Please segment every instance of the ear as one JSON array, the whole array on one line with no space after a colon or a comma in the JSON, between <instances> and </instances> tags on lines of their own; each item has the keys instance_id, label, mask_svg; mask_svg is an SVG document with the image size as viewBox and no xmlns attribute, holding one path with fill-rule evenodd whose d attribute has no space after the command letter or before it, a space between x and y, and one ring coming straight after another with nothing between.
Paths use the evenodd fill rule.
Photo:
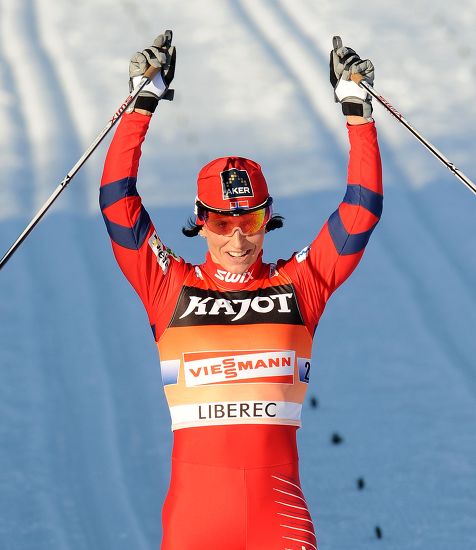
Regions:
<instances>
[{"instance_id":1,"label":"ear","mask_svg":"<svg viewBox=\"0 0 476 550\"><path fill-rule=\"evenodd\" d=\"M200 236L205 239L207 238L208 232L207 228L203 225L200 230L198 234Z\"/></svg>"}]
</instances>

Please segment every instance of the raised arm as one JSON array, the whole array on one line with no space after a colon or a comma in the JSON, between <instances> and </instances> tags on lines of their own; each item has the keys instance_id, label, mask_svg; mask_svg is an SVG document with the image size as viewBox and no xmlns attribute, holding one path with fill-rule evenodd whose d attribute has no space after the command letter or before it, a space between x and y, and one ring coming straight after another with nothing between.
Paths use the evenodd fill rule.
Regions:
<instances>
[{"instance_id":1,"label":"raised arm","mask_svg":"<svg viewBox=\"0 0 476 550\"><path fill-rule=\"evenodd\" d=\"M105 223L110 237L114 254L122 271L139 295L147 311L151 324L155 327L157 320L158 305L164 307L166 302L180 286L174 282L181 280L180 274L187 269L186 264L161 242L147 212L144 207L136 186L142 144L148 131L151 115L157 105L160 94L164 95L168 88L160 74L151 85L146 86L129 112L123 115L107 153L100 189L100 204ZM165 63L167 55L162 55L161 46L154 46L143 52L135 54L131 62L130 69L131 79L139 77L151 63ZM162 34L154 43L164 43ZM177 276L170 276L171 272L175 272Z\"/></svg>"},{"instance_id":2,"label":"raised arm","mask_svg":"<svg viewBox=\"0 0 476 550\"><path fill-rule=\"evenodd\" d=\"M362 61L351 48L342 48L341 43L339 48L331 53L331 82L334 87L337 101L341 102L343 112L347 117L347 123L350 145L350 151L346 193L338 208L328 219L317 236L311 244L282 265L294 282L301 300L301 305L308 325L313 331L331 294L349 276L359 263L372 232L380 219L383 202L382 169L375 125L372 118L371 98L364 94L356 84L350 81L351 73L360 72L371 84L373 80L373 64L367 60ZM339 86L345 76L350 79Z\"/></svg>"}]
</instances>

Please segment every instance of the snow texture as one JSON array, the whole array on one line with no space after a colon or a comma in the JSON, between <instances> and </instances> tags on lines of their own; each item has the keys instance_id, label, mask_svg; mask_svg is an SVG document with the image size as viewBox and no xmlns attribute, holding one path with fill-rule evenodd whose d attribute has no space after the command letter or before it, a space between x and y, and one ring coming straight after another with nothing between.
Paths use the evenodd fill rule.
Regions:
<instances>
[{"instance_id":1,"label":"snow texture","mask_svg":"<svg viewBox=\"0 0 476 550\"><path fill-rule=\"evenodd\" d=\"M286 217L286 227L267 236L265 259L285 258L308 243L344 194L348 145L345 126L328 84L328 54L334 33L376 64L376 88L463 171L475 179L475 52L476 1L462 0L457 5L439 0L417 0L407 3L293 0L215 0L187 1L87 0L0 0L0 248L6 250L127 95L127 59L163 29L173 28L178 51L175 102L161 104L144 148L139 183L143 198L165 242L184 257L198 263L204 255L203 243L182 237L179 229L191 212L196 173L206 161L229 153L259 160L275 195L277 211ZM300 434L302 481L317 528L321 550L476 549L476 253L476 198L379 105L374 106L380 139L387 192L383 218L356 273L332 298L317 331L309 396L317 396L318 408L306 401ZM106 148L104 143L0 274L0 547L4 550L153 550L161 545L161 507L169 479L170 421L162 390L156 351L141 304L115 264L97 204L97 189ZM338 446L330 442L335 432L344 439ZM356 480L362 477L366 485L359 491Z\"/></svg>"}]
</instances>

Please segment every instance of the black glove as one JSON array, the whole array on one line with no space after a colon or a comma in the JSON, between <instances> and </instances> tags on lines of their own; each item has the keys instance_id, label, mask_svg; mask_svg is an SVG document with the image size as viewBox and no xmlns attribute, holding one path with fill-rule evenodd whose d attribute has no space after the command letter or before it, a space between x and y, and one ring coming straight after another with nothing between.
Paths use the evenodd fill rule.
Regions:
<instances>
[{"instance_id":1,"label":"black glove","mask_svg":"<svg viewBox=\"0 0 476 550\"><path fill-rule=\"evenodd\" d=\"M176 58L176 51L175 47L171 45L173 35L171 30L167 30L164 34L157 36L151 47L147 48L141 52L136 52L130 60L129 69L129 86L131 93L136 85L138 85L147 69L151 66L160 70L149 83L141 91L133 103L128 107L127 111L131 112L136 108L154 112L160 99L172 100L174 95L174 90L170 89L169 87L174 77Z\"/></svg>"},{"instance_id":2,"label":"black glove","mask_svg":"<svg viewBox=\"0 0 476 550\"><path fill-rule=\"evenodd\" d=\"M342 39L338 36L333 37L333 49L330 53L330 81L334 89L335 101L342 103L342 111L344 115L350 115L361 116L371 121L372 109L371 96L367 91L352 80L351 76L355 74L360 74L366 82L372 85L374 80L374 66L370 60L362 60L359 56L353 49L342 46Z\"/></svg>"}]
</instances>

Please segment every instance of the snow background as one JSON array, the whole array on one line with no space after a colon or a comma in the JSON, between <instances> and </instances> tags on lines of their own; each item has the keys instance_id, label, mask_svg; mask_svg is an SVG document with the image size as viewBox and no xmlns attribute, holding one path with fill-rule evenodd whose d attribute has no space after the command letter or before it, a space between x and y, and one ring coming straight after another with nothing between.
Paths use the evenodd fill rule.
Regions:
<instances>
[{"instance_id":1,"label":"snow background","mask_svg":"<svg viewBox=\"0 0 476 550\"><path fill-rule=\"evenodd\" d=\"M139 189L164 242L188 259L199 263L204 253L203 243L181 237L180 227L191 212L197 171L211 158L233 153L259 160L275 195L277 211L286 217L286 227L267 236L265 258L287 257L308 243L344 194L348 144L345 127L328 83L328 54L334 33L376 64L376 89L467 175L474 179L476 46L472 37L476 23L476 1L460 0L457 4L427 0L399 3L295 0L210 0L192 1L112 0L0 0L0 248L5 251L127 96L127 59L166 27L174 29L178 55L175 102L161 104L144 148ZM332 298L317 330L310 393L319 399L318 409L306 403L300 436L302 481L323 550L469 549L476 548L476 315L475 197L378 105L374 106L383 159L386 193L383 218L356 273ZM116 267L97 204L97 189L107 143L103 144L1 273L0 287L0 548L7 550L155 549L161 545L160 512L168 481L171 434L155 348L141 304ZM334 431L345 439L340 446L329 442ZM358 477L365 477L365 490L355 488ZM381 526L383 539L375 538L374 526Z\"/></svg>"}]
</instances>

